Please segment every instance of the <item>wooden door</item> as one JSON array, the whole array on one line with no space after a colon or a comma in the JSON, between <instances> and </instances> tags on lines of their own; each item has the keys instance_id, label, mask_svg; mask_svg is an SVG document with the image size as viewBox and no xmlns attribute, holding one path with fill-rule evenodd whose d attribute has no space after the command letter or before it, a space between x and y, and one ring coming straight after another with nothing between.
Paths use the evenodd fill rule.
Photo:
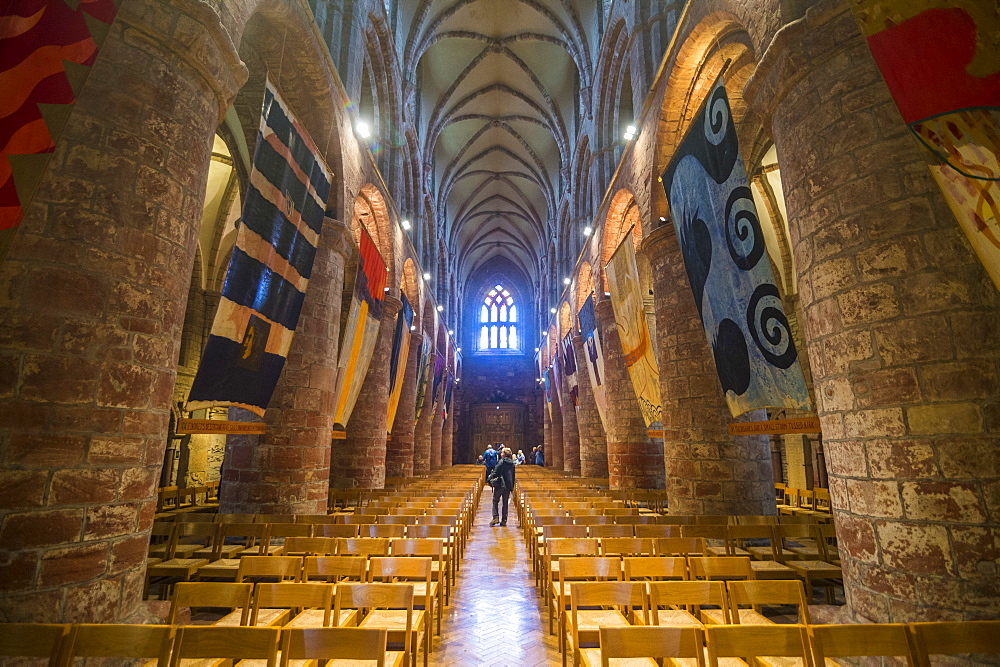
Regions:
<instances>
[{"instance_id":1,"label":"wooden door","mask_svg":"<svg viewBox=\"0 0 1000 667\"><path fill-rule=\"evenodd\" d=\"M519 403L479 403L471 406L473 422L472 444L474 456L481 454L489 444L501 443L510 448L515 456L519 449L523 449L525 440L526 406Z\"/></svg>"}]
</instances>

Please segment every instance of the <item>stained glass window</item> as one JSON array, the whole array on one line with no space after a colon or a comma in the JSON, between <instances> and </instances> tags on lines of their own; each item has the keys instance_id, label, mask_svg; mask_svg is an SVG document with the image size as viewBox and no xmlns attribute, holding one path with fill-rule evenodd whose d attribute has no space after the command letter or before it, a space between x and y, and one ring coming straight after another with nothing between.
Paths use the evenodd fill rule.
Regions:
<instances>
[{"instance_id":1,"label":"stained glass window","mask_svg":"<svg viewBox=\"0 0 1000 667\"><path fill-rule=\"evenodd\" d=\"M480 318L481 328L479 338L479 350L518 350L520 346L515 324L517 320L517 309L512 296L502 285L497 285L487 293L480 310Z\"/></svg>"}]
</instances>

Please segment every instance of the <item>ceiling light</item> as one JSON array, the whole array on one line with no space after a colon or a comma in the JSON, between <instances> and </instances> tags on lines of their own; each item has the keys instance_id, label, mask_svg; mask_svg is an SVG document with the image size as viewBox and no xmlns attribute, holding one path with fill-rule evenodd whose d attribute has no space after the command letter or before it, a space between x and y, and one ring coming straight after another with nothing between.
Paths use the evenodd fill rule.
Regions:
<instances>
[{"instance_id":1,"label":"ceiling light","mask_svg":"<svg viewBox=\"0 0 1000 667\"><path fill-rule=\"evenodd\" d=\"M535 352L539 352L539 348L537 347L535 348L534 349Z\"/></svg>"},{"instance_id":2,"label":"ceiling light","mask_svg":"<svg viewBox=\"0 0 1000 667\"><path fill-rule=\"evenodd\" d=\"M456 350L457 352L461 352L461 347L457 347ZM456 378L455 383L456 381L456 385L460 380L459 378Z\"/></svg>"},{"instance_id":3,"label":"ceiling light","mask_svg":"<svg viewBox=\"0 0 1000 667\"><path fill-rule=\"evenodd\" d=\"M550 313L552 314L556 314L557 311L556 308L552 307L554 308L550 308Z\"/></svg>"},{"instance_id":4,"label":"ceiling light","mask_svg":"<svg viewBox=\"0 0 1000 667\"><path fill-rule=\"evenodd\" d=\"M423 279L429 281L431 278L431 274L428 272L424 272L423 275Z\"/></svg>"},{"instance_id":5,"label":"ceiling light","mask_svg":"<svg viewBox=\"0 0 1000 667\"><path fill-rule=\"evenodd\" d=\"M564 277L563 282L564 285L570 285L571 283L571 279L568 277Z\"/></svg>"},{"instance_id":6,"label":"ceiling light","mask_svg":"<svg viewBox=\"0 0 1000 667\"><path fill-rule=\"evenodd\" d=\"M628 134L635 135L637 130L635 126L633 125L629 125L626 130L627 135Z\"/></svg>"},{"instance_id":7,"label":"ceiling light","mask_svg":"<svg viewBox=\"0 0 1000 667\"><path fill-rule=\"evenodd\" d=\"M444 308L444 306L442 305L438 305L437 307L437 311L439 312L443 312Z\"/></svg>"},{"instance_id":8,"label":"ceiling light","mask_svg":"<svg viewBox=\"0 0 1000 667\"><path fill-rule=\"evenodd\" d=\"M583 233L586 236L590 236L593 231L592 229L589 225L584 228Z\"/></svg>"},{"instance_id":9,"label":"ceiling light","mask_svg":"<svg viewBox=\"0 0 1000 667\"><path fill-rule=\"evenodd\" d=\"M454 331L452 330L448 330L448 334L449 336L453 336L454 335Z\"/></svg>"},{"instance_id":10,"label":"ceiling light","mask_svg":"<svg viewBox=\"0 0 1000 667\"><path fill-rule=\"evenodd\" d=\"M544 330L543 329L540 333L541 337L544 338L547 336L547 332Z\"/></svg>"},{"instance_id":11,"label":"ceiling light","mask_svg":"<svg viewBox=\"0 0 1000 667\"><path fill-rule=\"evenodd\" d=\"M410 230L411 228L411 224L409 220L404 219L401 223L402 228L405 230Z\"/></svg>"},{"instance_id":12,"label":"ceiling light","mask_svg":"<svg viewBox=\"0 0 1000 667\"><path fill-rule=\"evenodd\" d=\"M410 326L410 331L414 331L418 328L417 327L415 324Z\"/></svg>"},{"instance_id":13,"label":"ceiling light","mask_svg":"<svg viewBox=\"0 0 1000 667\"><path fill-rule=\"evenodd\" d=\"M362 121L358 121L355 126L355 130L358 136L362 138L368 138L371 134L370 127L366 122Z\"/></svg>"}]
</instances>

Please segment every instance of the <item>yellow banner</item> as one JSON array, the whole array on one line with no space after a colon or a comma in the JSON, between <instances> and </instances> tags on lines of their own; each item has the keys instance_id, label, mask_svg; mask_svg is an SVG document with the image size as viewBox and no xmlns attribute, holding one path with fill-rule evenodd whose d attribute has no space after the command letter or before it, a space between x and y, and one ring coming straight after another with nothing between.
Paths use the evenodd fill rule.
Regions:
<instances>
[{"instance_id":1,"label":"yellow banner","mask_svg":"<svg viewBox=\"0 0 1000 667\"><path fill-rule=\"evenodd\" d=\"M216 420L188 419L182 417L178 422L175 432L180 435L195 434L264 434L266 425L261 422L240 422Z\"/></svg>"}]
</instances>

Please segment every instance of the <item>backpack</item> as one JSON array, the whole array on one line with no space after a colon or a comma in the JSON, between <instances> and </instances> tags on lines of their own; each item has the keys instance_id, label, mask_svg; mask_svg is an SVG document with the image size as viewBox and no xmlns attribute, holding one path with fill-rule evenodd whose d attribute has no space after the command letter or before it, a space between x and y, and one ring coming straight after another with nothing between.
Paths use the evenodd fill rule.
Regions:
<instances>
[{"instance_id":1,"label":"backpack","mask_svg":"<svg viewBox=\"0 0 1000 667\"><path fill-rule=\"evenodd\" d=\"M492 449L489 449L484 452L483 457L483 463L488 467L493 467L497 465L498 460L498 456L496 451Z\"/></svg>"},{"instance_id":2,"label":"backpack","mask_svg":"<svg viewBox=\"0 0 1000 667\"><path fill-rule=\"evenodd\" d=\"M487 478L487 484L491 487L503 493L506 489L506 482L504 477L500 472L501 465L497 465L490 473Z\"/></svg>"}]
</instances>

